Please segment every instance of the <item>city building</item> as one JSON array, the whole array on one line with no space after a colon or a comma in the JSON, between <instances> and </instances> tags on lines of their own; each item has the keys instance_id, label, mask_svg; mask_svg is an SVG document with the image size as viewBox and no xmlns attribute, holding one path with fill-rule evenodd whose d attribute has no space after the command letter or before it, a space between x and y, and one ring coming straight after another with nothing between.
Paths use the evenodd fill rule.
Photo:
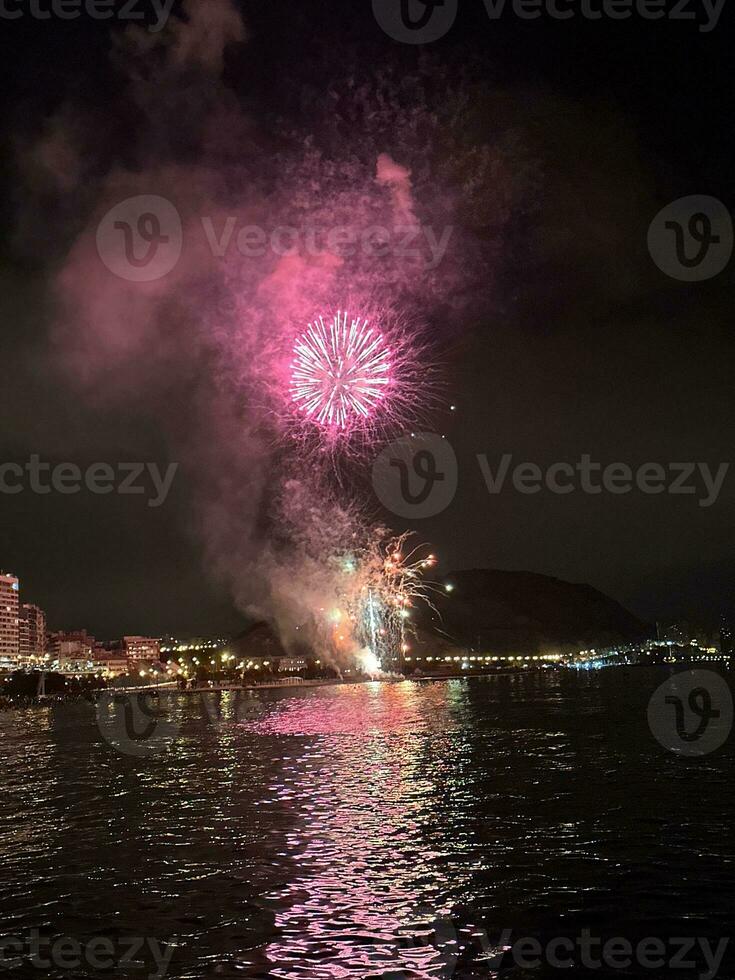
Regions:
<instances>
[{"instance_id":1,"label":"city building","mask_svg":"<svg viewBox=\"0 0 735 980\"><path fill-rule=\"evenodd\" d=\"M16 666L19 659L19 581L16 576L5 573L0 573L0 666Z\"/></svg>"},{"instance_id":2,"label":"city building","mask_svg":"<svg viewBox=\"0 0 735 980\"><path fill-rule=\"evenodd\" d=\"M95 644L95 638L83 630L69 632L61 631L51 633L48 651L51 660L60 672L78 672L89 669Z\"/></svg>"},{"instance_id":3,"label":"city building","mask_svg":"<svg viewBox=\"0 0 735 980\"><path fill-rule=\"evenodd\" d=\"M19 616L19 657L22 663L28 663L34 660L43 659L46 653L46 617L44 612L38 607L32 604L23 603L20 607Z\"/></svg>"},{"instance_id":4,"label":"city building","mask_svg":"<svg viewBox=\"0 0 735 980\"><path fill-rule=\"evenodd\" d=\"M59 659L59 655L67 655L90 656L95 645L95 638L82 629L75 631L58 631L50 633L48 651L54 659Z\"/></svg>"},{"instance_id":5,"label":"city building","mask_svg":"<svg viewBox=\"0 0 735 980\"><path fill-rule=\"evenodd\" d=\"M161 661L161 647L160 640L156 639L139 636L125 636L123 639L123 644L126 655L131 664L142 663L155 663Z\"/></svg>"},{"instance_id":6,"label":"city building","mask_svg":"<svg viewBox=\"0 0 735 980\"><path fill-rule=\"evenodd\" d=\"M278 659L278 666L279 672L293 672L302 671L307 669L308 663L305 657L296 656L292 657L282 657Z\"/></svg>"},{"instance_id":7,"label":"city building","mask_svg":"<svg viewBox=\"0 0 735 980\"><path fill-rule=\"evenodd\" d=\"M128 658L124 649L120 644L115 644L112 648L106 647L100 643L95 643L92 653L92 664L93 668L109 675L118 676L126 673L128 669Z\"/></svg>"}]
</instances>

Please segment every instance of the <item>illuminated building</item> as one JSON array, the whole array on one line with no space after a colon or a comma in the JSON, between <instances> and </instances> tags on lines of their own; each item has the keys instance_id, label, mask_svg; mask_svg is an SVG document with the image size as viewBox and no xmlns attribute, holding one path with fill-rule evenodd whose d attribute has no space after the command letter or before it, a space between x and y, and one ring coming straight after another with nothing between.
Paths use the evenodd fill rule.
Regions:
<instances>
[{"instance_id":1,"label":"illuminated building","mask_svg":"<svg viewBox=\"0 0 735 980\"><path fill-rule=\"evenodd\" d=\"M46 655L46 615L39 607L31 604L23 603L20 608L19 615L19 658L25 663L33 658L40 659Z\"/></svg>"},{"instance_id":2,"label":"illuminated building","mask_svg":"<svg viewBox=\"0 0 735 980\"><path fill-rule=\"evenodd\" d=\"M139 636L124 636L123 641L124 649L128 659L132 663L155 663L161 660L160 640L156 639Z\"/></svg>"},{"instance_id":3,"label":"illuminated building","mask_svg":"<svg viewBox=\"0 0 735 980\"><path fill-rule=\"evenodd\" d=\"M10 574L0 573L0 664L11 666L17 664L19 657L19 583L18 578Z\"/></svg>"}]
</instances>

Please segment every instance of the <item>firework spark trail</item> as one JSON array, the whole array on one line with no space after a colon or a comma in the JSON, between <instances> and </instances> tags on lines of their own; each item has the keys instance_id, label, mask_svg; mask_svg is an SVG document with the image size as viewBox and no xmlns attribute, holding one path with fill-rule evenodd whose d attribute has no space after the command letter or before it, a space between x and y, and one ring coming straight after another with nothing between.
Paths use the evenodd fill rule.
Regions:
<instances>
[{"instance_id":1,"label":"firework spark trail","mask_svg":"<svg viewBox=\"0 0 735 980\"><path fill-rule=\"evenodd\" d=\"M390 538L385 528L374 526L366 530L369 536L359 548L332 556L331 563L333 567L332 594L315 619L318 636L317 645L338 661L345 654L361 665L364 672L374 674L389 671L408 649L407 636L413 632L410 616L412 608L419 602L429 602L430 585L424 580L425 571L435 565L435 556L418 557L423 545L404 554L408 533Z\"/></svg>"},{"instance_id":2,"label":"firework spark trail","mask_svg":"<svg viewBox=\"0 0 735 980\"><path fill-rule=\"evenodd\" d=\"M391 381L391 351L385 344L383 335L370 327L367 319L352 318L348 327L349 314L338 310L328 328L320 315L295 344L291 391L293 400L305 414L320 424L345 429L370 416L377 408Z\"/></svg>"}]
</instances>

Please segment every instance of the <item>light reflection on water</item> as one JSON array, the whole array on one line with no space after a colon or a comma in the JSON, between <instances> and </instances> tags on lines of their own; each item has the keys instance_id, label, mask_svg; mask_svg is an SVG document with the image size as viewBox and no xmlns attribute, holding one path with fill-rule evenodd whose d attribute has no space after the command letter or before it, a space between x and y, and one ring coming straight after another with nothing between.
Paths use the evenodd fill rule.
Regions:
<instances>
[{"instance_id":1,"label":"light reflection on water","mask_svg":"<svg viewBox=\"0 0 735 980\"><path fill-rule=\"evenodd\" d=\"M0 932L9 935L36 927L56 936L152 936L176 946L169 975L182 978L225 976L310 978L489 977L498 963L487 956L506 927L517 935L577 935L585 927L615 935L681 935L683 917L690 935L728 935L731 910L732 745L696 761L677 759L663 751L646 729L645 706L662 673L642 668L576 675L553 672L436 683L365 684L297 691L260 692L239 703L232 694L211 696L206 702L179 696L166 701L175 735L148 758L119 754L101 738L92 707L72 704L0 715L3 805L0 811ZM115 972L121 977L148 975L134 968ZM103 976L88 967L74 976Z\"/></svg>"},{"instance_id":2,"label":"light reflection on water","mask_svg":"<svg viewBox=\"0 0 735 980\"><path fill-rule=\"evenodd\" d=\"M296 870L286 887L267 896L277 910L274 922L279 935L263 950L273 975L286 978L326 978L380 976L440 977L452 975L458 942L448 907L443 907L443 875L436 854L427 843L426 830L440 806L437 787L441 777L440 748L448 748L447 736L454 728L445 693L438 688L421 691L414 685L376 685L342 688L332 698L290 701L252 727L263 735L320 736L318 745L307 749L274 790L293 806L294 824L287 834L284 852Z\"/></svg>"}]
</instances>

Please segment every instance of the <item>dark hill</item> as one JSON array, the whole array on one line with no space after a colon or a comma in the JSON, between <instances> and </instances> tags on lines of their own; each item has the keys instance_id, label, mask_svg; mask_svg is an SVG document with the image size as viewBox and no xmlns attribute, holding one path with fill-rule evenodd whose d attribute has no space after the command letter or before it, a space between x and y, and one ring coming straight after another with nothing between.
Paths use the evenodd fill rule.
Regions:
<instances>
[{"instance_id":1,"label":"dark hill","mask_svg":"<svg viewBox=\"0 0 735 980\"><path fill-rule=\"evenodd\" d=\"M633 642L652 635L651 627L637 618L614 600L589 585L575 584L532 572L480 569L452 573L443 578L434 601L439 616L431 613L422 615L422 624L442 633L460 646L486 649L495 652L537 652L550 647L602 647L624 642Z\"/></svg>"}]
</instances>

